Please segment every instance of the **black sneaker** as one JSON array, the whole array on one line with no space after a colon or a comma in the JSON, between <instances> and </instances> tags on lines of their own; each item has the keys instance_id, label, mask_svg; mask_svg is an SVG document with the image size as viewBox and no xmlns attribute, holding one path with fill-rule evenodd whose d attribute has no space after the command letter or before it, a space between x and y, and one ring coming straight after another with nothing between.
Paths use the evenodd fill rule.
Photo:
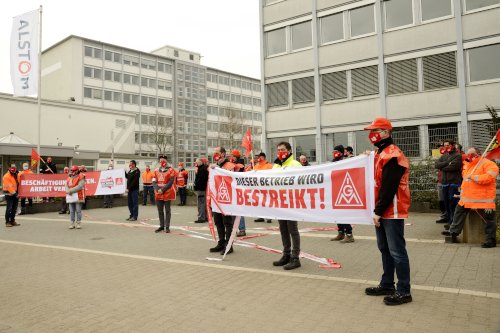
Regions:
<instances>
[{"instance_id":1,"label":"black sneaker","mask_svg":"<svg viewBox=\"0 0 500 333\"><path fill-rule=\"evenodd\" d=\"M231 246L227 253L228 254L233 253L233 247ZM222 255L224 255L225 251L225 248L223 248L220 253Z\"/></svg>"},{"instance_id":2,"label":"black sneaker","mask_svg":"<svg viewBox=\"0 0 500 333\"><path fill-rule=\"evenodd\" d=\"M134 218L130 218L129 221L137 221L137 218L133 217Z\"/></svg>"},{"instance_id":3,"label":"black sneaker","mask_svg":"<svg viewBox=\"0 0 500 333\"><path fill-rule=\"evenodd\" d=\"M301 267L301 264L299 258L291 258L289 263L283 266L284 270L290 270L295 269Z\"/></svg>"},{"instance_id":4,"label":"black sneaker","mask_svg":"<svg viewBox=\"0 0 500 333\"><path fill-rule=\"evenodd\" d=\"M447 236L451 236L451 234L449 230L445 230L441 232L442 235Z\"/></svg>"},{"instance_id":5,"label":"black sneaker","mask_svg":"<svg viewBox=\"0 0 500 333\"><path fill-rule=\"evenodd\" d=\"M450 228L450 224L447 224L443 225L443 226L445 230L449 230Z\"/></svg>"},{"instance_id":6,"label":"black sneaker","mask_svg":"<svg viewBox=\"0 0 500 333\"><path fill-rule=\"evenodd\" d=\"M395 293L395 289L393 288L386 288L379 285L380 286L374 287L369 287L365 289L365 294L371 296L394 295L393 294Z\"/></svg>"},{"instance_id":7,"label":"black sneaker","mask_svg":"<svg viewBox=\"0 0 500 333\"><path fill-rule=\"evenodd\" d=\"M265 221L264 218L257 218L259 219L255 219L254 222L264 222Z\"/></svg>"},{"instance_id":8,"label":"black sneaker","mask_svg":"<svg viewBox=\"0 0 500 333\"><path fill-rule=\"evenodd\" d=\"M163 227L159 227L159 228L155 230L155 233L158 233L163 231L165 229Z\"/></svg>"},{"instance_id":9,"label":"black sneaker","mask_svg":"<svg viewBox=\"0 0 500 333\"><path fill-rule=\"evenodd\" d=\"M224 246L223 245L219 243L220 244L216 244L218 245L214 247L209 249L209 251L213 253L216 252L220 252L223 248L224 250Z\"/></svg>"},{"instance_id":10,"label":"black sneaker","mask_svg":"<svg viewBox=\"0 0 500 333\"><path fill-rule=\"evenodd\" d=\"M436 223L448 223L448 219L444 218L437 220Z\"/></svg>"},{"instance_id":11,"label":"black sneaker","mask_svg":"<svg viewBox=\"0 0 500 333\"><path fill-rule=\"evenodd\" d=\"M384 297L384 303L387 305L401 305L407 303L412 302L412 298L411 294L404 294L397 292L392 295Z\"/></svg>"},{"instance_id":12,"label":"black sneaker","mask_svg":"<svg viewBox=\"0 0 500 333\"><path fill-rule=\"evenodd\" d=\"M481 246L483 248L492 248L496 247L496 243L492 242L485 242L487 243L482 243Z\"/></svg>"}]
</instances>

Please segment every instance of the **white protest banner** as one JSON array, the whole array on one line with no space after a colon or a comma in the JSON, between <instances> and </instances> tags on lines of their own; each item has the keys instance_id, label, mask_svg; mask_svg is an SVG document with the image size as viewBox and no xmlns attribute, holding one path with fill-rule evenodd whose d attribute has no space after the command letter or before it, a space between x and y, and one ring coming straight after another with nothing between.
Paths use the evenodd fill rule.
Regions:
<instances>
[{"instance_id":1,"label":"white protest banner","mask_svg":"<svg viewBox=\"0 0 500 333\"><path fill-rule=\"evenodd\" d=\"M228 215L241 216L249 216L276 219L317 222L359 224L373 224L372 220L374 205L374 153L332 163L328 163L317 166L264 170L245 172L232 172L219 168L210 169L209 184L212 202L212 210Z\"/></svg>"},{"instance_id":2,"label":"white protest banner","mask_svg":"<svg viewBox=\"0 0 500 333\"><path fill-rule=\"evenodd\" d=\"M15 96L27 96L37 94L39 81L38 75L39 59L39 26L40 10L36 10L14 17L13 20L11 35L10 60L11 64L11 79Z\"/></svg>"},{"instance_id":3,"label":"white protest banner","mask_svg":"<svg viewBox=\"0 0 500 333\"><path fill-rule=\"evenodd\" d=\"M94 195L102 195L121 194L125 193L126 188L126 184L125 169L114 169L112 170L105 170L99 172L99 178L97 187L96 187Z\"/></svg>"}]
</instances>

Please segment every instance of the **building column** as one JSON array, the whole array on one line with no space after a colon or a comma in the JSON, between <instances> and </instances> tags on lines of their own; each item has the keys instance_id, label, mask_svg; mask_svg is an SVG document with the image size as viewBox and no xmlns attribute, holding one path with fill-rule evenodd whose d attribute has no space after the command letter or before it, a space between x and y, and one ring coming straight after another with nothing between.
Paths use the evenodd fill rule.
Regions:
<instances>
[{"instance_id":1,"label":"building column","mask_svg":"<svg viewBox=\"0 0 500 333\"><path fill-rule=\"evenodd\" d=\"M315 111L315 133L316 159L316 163L323 163L325 156L322 148L323 146L322 142L324 141L321 132L321 96L320 91L321 89L319 75L319 51L318 46L319 42L318 33L317 7L316 0L312 0L312 22L311 20L312 28L312 43L313 47L314 67L314 83L315 101L314 105Z\"/></svg>"},{"instance_id":2,"label":"building column","mask_svg":"<svg viewBox=\"0 0 500 333\"><path fill-rule=\"evenodd\" d=\"M428 129L428 125L424 124L425 125L419 125L419 131L420 151L420 157L425 158L429 157L429 151L430 149L429 144Z\"/></svg>"},{"instance_id":3,"label":"building column","mask_svg":"<svg viewBox=\"0 0 500 333\"><path fill-rule=\"evenodd\" d=\"M379 89L380 111L380 117L387 117L386 94L386 86L385 84L386 80L385 76L384 51L383 38L384 24L383 17L382 0L375 0L375 13L376 11L375 19L376 17L375 25L377 36L378 63L378 77Z\"/></svg>"},{"instance_id":4,"label":"building column","mask_svg":"<svg viewBox=\"0 0 500 333\"><path fill-rule=\"evenodd\" d=\"M454 11L457 42L457 51L456 56L458 85L460 97L460 115L461 119L458 130L460 140L463 147L469 147L469 142L467 110L466 82L465 75L465 65L464 56L463 39L462 16L462 0L453 0Z\"/></svg>"},{"instance_id":5,"label":"building column","mask_svg":"<svg viewBox=\"0 0 500 333\"><path fill-rule=\"evenodd\" d=\"M266 122L267 100L265 79L265 59L264 40L265 36L264 32L263 21L264 0L259 0L259 14L260 36L260 50L261 84L261 98L262 120L262 124L261 147L261 151L266 152L267 148L268 141L267 134ZM271 153L269 151L266 153Z\"/></svg>"}]
</instances>

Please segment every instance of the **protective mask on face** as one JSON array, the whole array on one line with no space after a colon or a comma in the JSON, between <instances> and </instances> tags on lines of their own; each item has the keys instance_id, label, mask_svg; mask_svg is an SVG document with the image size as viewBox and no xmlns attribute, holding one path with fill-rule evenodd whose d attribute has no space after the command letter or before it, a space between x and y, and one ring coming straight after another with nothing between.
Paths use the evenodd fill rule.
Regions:
<instances>
[{"instance_id":1,"label":"protective mask on face","mask_svg":"<svg viewBox=\"0 0 500 333\"><path fill-rule=\"evenodd\" d=\"M442 147L438 150L440 150L440 154L442 155L446 153L446 148L444 147Z\"/></svg>"},{"instance_id":2,"label":"protective mask on face","mask_svg":"<svg viewBox=\"0 0 500 333\"><path fill-rule=\"evenodd\" d=\"M160 164L161 167L164 168L166 167L167 163L166 161L161 161Z\"/></svg>"},{"instance_id":3,"label":"protective mask on face","mask_svg":"<svg viewBox=\"0 0 500 333\"><path fill-rule=\"evenodd\" d=\"M333 158L335 159L339 159L344 155L340 152L335 150L333 153Z\"/></svg>"},{"instance_id":4,"label":"protective mask on face","mask_svg":"<svg viewBox=\"0 0 500 333\"><path fill-rule=\"evenodd\" d=\"M469 161L473 161L477 159L480 156L477 154L469 154L468 153L467 158Z\"/></svg>"},{"instance_id":5,"label":"protective mask on face","mask_svg":"<svg viewBox=\"0 0 500 333\"><path fill-rule=\"evenodd\" d=\"M218 162L221 158L221 155L219 153L215 153L214 155L213 153L213 160L214 162Z\"/></svg>"},{"instance_id":6,"label":"protective mask on face","mask_svg":"<svg viewBox=\"0 0 500 333\"><path fill-rule=\"evenodd\" d=\"M277 158L282 161L283 161L288 157L289 153L287 152L277 152Z\"/></svg>"},{"instance_id":7,"label":"protective mask on face","mask_svg":"<svg viewBox=\"0 0 500 333\"><path fill-rule=\"evenodd\" d=\"M9 167L9 172L12 173L16 173L17 169L18 168L11 167L10 169Z\"/></svg>"},{"instance_id":8,"label":"protective mask on face","mask_svg":"<svg viewBox=\"0 0 500 333\"><path fill-rule=\"evenodd\" d=\"M371 143L374 144L375 144L381 141L382 139L380 133L381 132L370 132L368 136Z\"/></svg>"},{"instance_id":9,"label":"protective mask on face","mask_svg":"<svg viewBox=\"0 0 500 333\"><path fill-rule=\"evenodd\" d=\"M23 170L28 170L28 166L23 166Z\"/></svg>"}]
</instances>

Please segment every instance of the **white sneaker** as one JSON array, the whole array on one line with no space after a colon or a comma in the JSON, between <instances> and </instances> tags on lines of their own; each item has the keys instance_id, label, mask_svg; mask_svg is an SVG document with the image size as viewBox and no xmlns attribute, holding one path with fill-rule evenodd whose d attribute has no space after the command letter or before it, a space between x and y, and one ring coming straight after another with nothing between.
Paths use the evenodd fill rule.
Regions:
<instances>
[{"instance_id":1,"label":"white sneaker","mask_svg":"<svg viewBox=\"0 0 500 333\"><path fill-rule=\"evenodd\" d=\"M72 222L69 227L69 229L74 229L75 228L75 224L76 223Z\"/></svg>"},{"instance_id":2,"label":"white sneaker","mask_svg":"<svg viewBox=\"0 0 500 333\"><path fill-rule=\"evenodd\" d=\"M81 229L81 224L82 223L78 222L76 224L76 229Z\"/></svg>"}]
</instances>

